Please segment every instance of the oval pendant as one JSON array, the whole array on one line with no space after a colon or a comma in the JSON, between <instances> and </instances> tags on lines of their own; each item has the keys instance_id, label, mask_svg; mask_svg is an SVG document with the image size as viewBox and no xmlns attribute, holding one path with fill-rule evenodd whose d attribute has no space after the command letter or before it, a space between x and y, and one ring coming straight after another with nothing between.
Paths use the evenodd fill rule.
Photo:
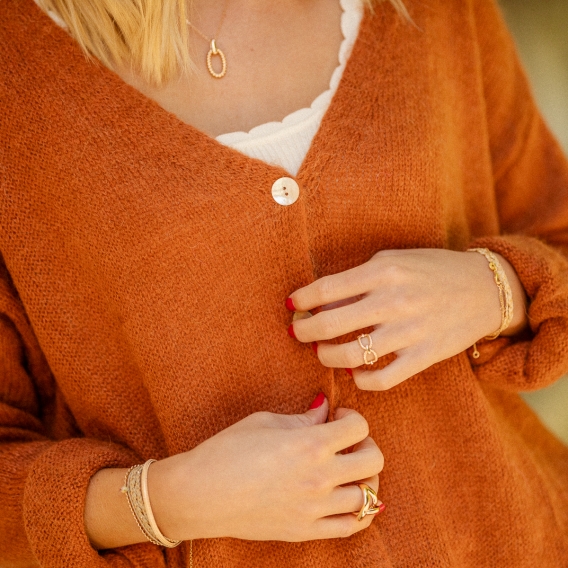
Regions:
<instances>
[{"instance_id":1,"label":"oval pendant","mask_svg":"<svg viewBox=\"0 0 568 568\"><path fill-rule=\"evenodd\" d=\"M208 70L211 76L215 78L219 79L225 76L227 68L226 59L224 53L220 49L216 47L215 40L211 40L210 49L207 54L206 62ZM219 73L215 72L212 66L212 56L216 56L220 57L222 65L222 69Z\"/></svg>"}]
</instances>

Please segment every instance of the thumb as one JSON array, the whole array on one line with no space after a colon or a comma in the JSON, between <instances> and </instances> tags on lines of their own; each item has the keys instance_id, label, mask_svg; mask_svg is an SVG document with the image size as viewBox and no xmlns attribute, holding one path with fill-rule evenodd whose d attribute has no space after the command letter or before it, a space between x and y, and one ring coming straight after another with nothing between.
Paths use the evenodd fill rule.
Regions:
<instances>
[{"instance_id":1,"label":"thumb","mask_svg":"<svg viewBox=\"0 0 568 568\"><path fill-rule=\"evenodd\" d=\"M327 419L329 407L328 401L324 393L320 392L314 400L307 411L305 413L301 414L292 415L293 421L290 426L293 428L297 428L316 425L325 423Z\"/></svg>"}]
</instances>

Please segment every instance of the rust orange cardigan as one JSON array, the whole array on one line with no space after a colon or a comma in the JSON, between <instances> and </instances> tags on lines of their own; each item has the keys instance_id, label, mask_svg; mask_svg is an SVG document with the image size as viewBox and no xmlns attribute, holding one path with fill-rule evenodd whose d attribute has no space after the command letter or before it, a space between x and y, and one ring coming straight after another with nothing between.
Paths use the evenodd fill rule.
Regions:
<instances>
[{"instance_id":1,"label":"rust orange cardigan","mask_svg":"<svg viewBox=\"0 0 568 568\"><path fill-rule=\"evenodd\" d=\"M406 25L385 3L366 15L342 81L297 177L301 197L287 208L272 200L271 184L287 172L230 150L163 110L103 67L87 62L76 43L29 0L2 0L0 4L0 559L1 567L90 568L186 567L188 545L166 551L147 543L98 553L88 545L82 518L87 481L99 468L125 466L186 451L254 411L303 412L321 389L332 403L360 410L387 459L379 493L388 510L365 531L347 539L298 543L245 541L228 538L194 542L195 568L305 567L443 567L556 568L568 566L568 450L544 428L515 392L545 387L568 370L568 164L537 111L502 18L491 0L408 0L416 26ZM501 253L513 264L530 298L530 333L483 344L478 362L467 351L438 364L388 392L361 392L344 370L323 368L310 348L287 337L290 314L283 305L288 294L315 279L361 264L379 249L433 247L461 250L476 244Z\"/></svg>"}]
</instances>

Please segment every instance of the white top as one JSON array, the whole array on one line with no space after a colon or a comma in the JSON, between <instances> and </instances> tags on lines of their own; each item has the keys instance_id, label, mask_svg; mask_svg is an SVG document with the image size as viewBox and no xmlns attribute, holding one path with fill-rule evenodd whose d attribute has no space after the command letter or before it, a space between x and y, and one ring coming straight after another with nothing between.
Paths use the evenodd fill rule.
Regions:
<instances>
[{"instance_id":1,"label":"white top","mask_svg":"<svg viewBox=\"0 0 568 568\"><path fill-rule=\"evenodd\" d=\"M343 13L341 17L341 29L344 37L338 55L339 64L331 76L329 89L322 93L314 100L309 108L300 109L286 116L282 122L271 122L260 125L247 132L233 132L217 136L216 140L223 144L241 152L249 157L258 159L272 165L279 166L295 176L298 172L324 116L336 91L357 36L363 13L363 5L361 0L340 0ZM65 23L53 12L47 14L61 27L66 28Z\"/></svg>"}]
</instances>

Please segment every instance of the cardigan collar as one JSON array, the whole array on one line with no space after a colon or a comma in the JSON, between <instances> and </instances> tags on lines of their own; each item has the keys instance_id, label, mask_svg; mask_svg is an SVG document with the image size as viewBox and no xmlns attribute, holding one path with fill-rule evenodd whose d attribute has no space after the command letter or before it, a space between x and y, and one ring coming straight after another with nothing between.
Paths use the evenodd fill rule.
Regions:
<instances>
[{"instance_id":1,"label":"cardigan collar","mask_svg":"<svg viewBox=\"0 0 568 568\"><path fill-rule=\"evenodd\" d=\"M271 171L273 177L290 176L284 169L246 156L234 149L224 145L190 124L186 123L125 82L115 73L96 60L88 62L75 40L39 8L33 0L23 0L20 4L20 13L26 20L25 24L31 39L29 49L44 50L51 55L50 62L55 58L60 58L60 75L56 80L60 85L69 75L69 68L73 69L73 80L80 83L82 104L94 108L101 106L107 109L109 119L124 113L131 116L145 117L146 128L142 127L142 134L155 137L166 146L179 141L181 147L200 145L213 151L217 155L223 155L227 161L237 161L243 166L243 160L258 162ZM352 60L365 51L368 55L369 44L376 43L374 27L378 18L384 39L380 48L383 53L389 44L386 39L399 20L389 8L373 15L366 9L355 44L336 92L298 172L297 178L301 180L315 161L323 140L327 137L334 138L334 123L340 108L348 106L354 90L356 92L365 87ZM369 62L375 68L381 59L374 58Z\"/></svg>"}]
</instances>

